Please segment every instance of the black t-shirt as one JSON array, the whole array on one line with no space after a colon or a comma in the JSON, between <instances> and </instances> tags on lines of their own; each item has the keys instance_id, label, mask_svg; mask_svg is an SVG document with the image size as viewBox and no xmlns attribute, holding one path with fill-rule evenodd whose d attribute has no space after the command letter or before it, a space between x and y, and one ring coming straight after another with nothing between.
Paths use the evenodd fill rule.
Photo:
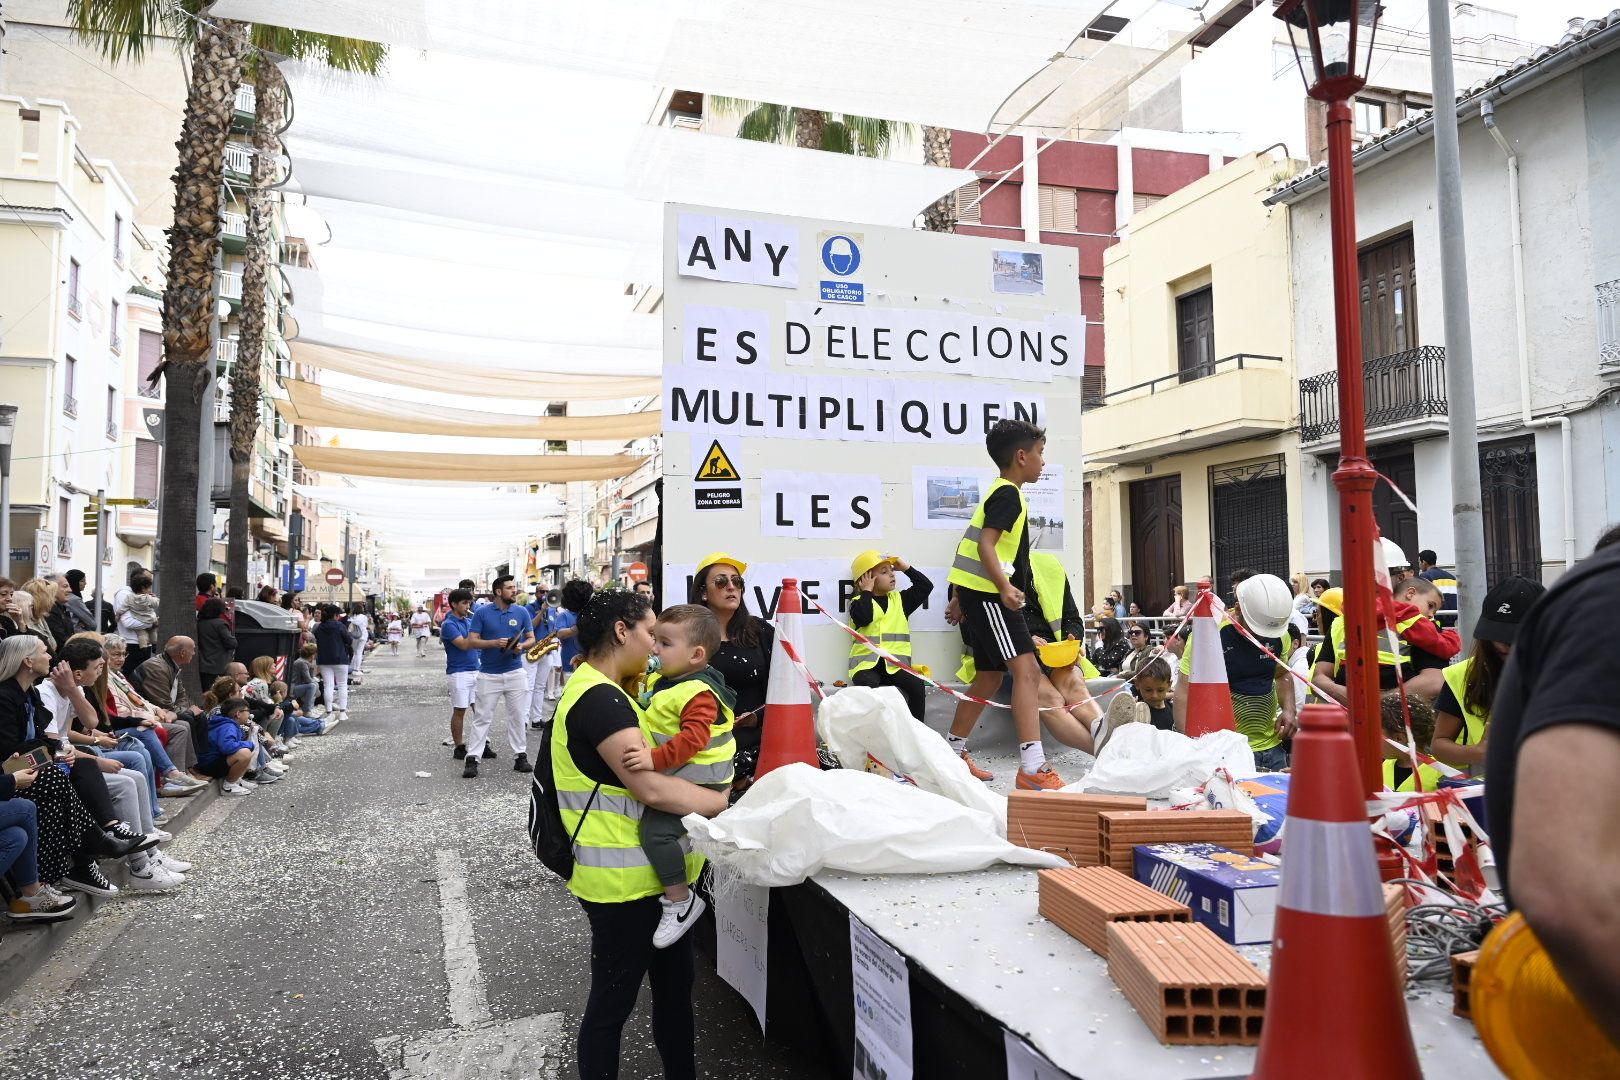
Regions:
<instances>
[{"instance_id":1,"label":"black t-shirt","mask_svg":"<svg viewBox=\"0 0 1620 1080\"><path fill-rule=\"evenodd\" d=\"M622 729L639 727L637 714L629 698L616 687L604 684L591 687L582 693L566 714L568 749L576 767L593 782L620 786L618 777L602 758L597 748L600 743Z\"/></svg>"},{"instance_id":2,"label":"black t-shirt","mask_svg":"<svg viewBox=\"0 0 1620 1080\"><path fill-rule=\"evenodd\" d=\"M1004 485L989 496L984 505L984 528L994 529L1004 532L1010 531L1026 513L1020 491L1016 486ZM1015 587L1027 593L1032 591L1028 522L1026 518L1013 565L1015 570L1010 580Z\"/></svg>"},{"instance_id":3,"label":"black t-shirt","mask_svg":"<svg viewBox=\"0 0 1620 1080\"><path fill-rule=\"evenodd\" d=\"M1523 620L1492 704L1490 731L1486 754L1487 823L1505 892L1508 887L1517 765L1521 746L1528 736L1561 724L1578 723L1601 727L1620 735L1620 664L1597 662L1579 643L1590 639L1592 628L1607 624L1615 599L1620 596L1620 545L1593 555L1560 578L1540 599ZM1539 785L1557 784L1559 775L1528 777ZM1580 762L1568 762L1567 768L1580 769Z\"/></svg>"}]
</instances>

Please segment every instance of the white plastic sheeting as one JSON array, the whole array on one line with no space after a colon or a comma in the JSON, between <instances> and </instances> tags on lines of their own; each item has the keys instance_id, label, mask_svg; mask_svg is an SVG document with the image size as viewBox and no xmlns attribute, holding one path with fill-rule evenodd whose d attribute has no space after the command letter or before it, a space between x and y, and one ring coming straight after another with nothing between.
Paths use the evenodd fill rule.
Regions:
<instances>
[{"instance_id":1,"label":"white plastic sheeting","mask_svg":"<svg viewBox=\"0 0 1620 1080\"><path fill-rule=\"evenodd\" d=\"M1014 846L1001 837L991 814L963 806L944 797L868 773L846 769L827 771L797 763L775 769L755 782L736 804L712 820L692 814L683 819L695 849L753 884L776 887L795 884L826 868L866 874L928 874L976 870L1001 862L1045 868L1068 865L1057 856Z\"/></svg>"},{"instance_id":2,"label":"white plastic sheeting","mask_svg":"<svg viewBox=\"0 0 1620 1080\"><path fill-rule=\"evenodd\" d=\"M868 754L893 771L909 777L918 787L989 815L996 821L998 835L1006 836L1007 800L973 777L963 761L936 732L914 720L898 690L888 686L877 690L851 686L831 695L818 706L816 718L817 733L847 769L862 769Z\"/></svg>"},{"instance_id":3,"label":"white plastic sheeting","mask_svg":"<svg viewBox=\"0 0 1620 1080\"><path fill-rule=\"evenodd\" d=\"M1212 778L1220 768L1234 776L1252 776L1255 771L1253 754L1245 737L1234 731L1218 731L1194 739L1174 731L1161 730L1148 724L1126 724L1113 733L1089 774L1064 790L1097 793L1138 795L1150 798L1168 798L1179 789L1197 788Z\"/></svg>"}]
</instances>

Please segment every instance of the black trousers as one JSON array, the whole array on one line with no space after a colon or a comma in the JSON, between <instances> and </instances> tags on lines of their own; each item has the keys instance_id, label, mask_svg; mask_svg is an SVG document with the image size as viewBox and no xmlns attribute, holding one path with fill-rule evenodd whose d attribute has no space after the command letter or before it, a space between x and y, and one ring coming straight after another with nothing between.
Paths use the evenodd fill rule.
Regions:
<instances>
[{"instance_id":1,"label":"black trousers","mask_svg":"<svg viewBox=\"0 0 1620 1080\"><path fill-rule=\"evenodd\" d=\"M95 758L80 758L73 763L70 770L70 780L81 801L94 817L97 825L103 825L118 818L102 773Z\"/></svg>"},{"instance_id":2,"label":"black trousers","mask_svg":"<svg viewBox=\"0 0 1620 1080\"><path fill-rule=\"evenodd\" d=\"M881 662L856 674L852 681L854 685L872 688L892 686L900 691L913 717L919 721L924 719L928 684L916 676L904 670L888 672L885 663Z\"/></svg>"},{"instance_id":3,"label":"black trousers","mask_svg":"<svg viewBox=\"0 0 1620 1080\"><path fill-rule=\"evenodd\" d=\"M591 984L578 1036L577 1063L580 1080L618 1080L622 1030L634 1008L643 977L650 982L653 1005L653 1039L664 1066L664 1076L673 1080L695 1080L695 1025L692 993L694 974L693 935L689 933L667 949L655 950L651 941L660 916L660 899L657 895L630 902L607 904L580 900L591 925Z\"/></svg>"}]
</instances>

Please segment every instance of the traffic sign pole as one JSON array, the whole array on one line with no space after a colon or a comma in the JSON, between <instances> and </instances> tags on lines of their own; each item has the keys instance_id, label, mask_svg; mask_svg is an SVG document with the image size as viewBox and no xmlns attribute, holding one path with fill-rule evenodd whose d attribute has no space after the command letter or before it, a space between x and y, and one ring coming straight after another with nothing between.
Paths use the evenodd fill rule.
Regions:
<instances>
[{"instance_id":1,"label":"traffic sign pole","mask_svg":"<svg viewBox=\"0 0 1620 1080\"><path fill-rule=\"evenodd\" d=\"M105 489L98 489L93 506L96 516L93 599L93 620L98 633L102 624L101 606L103 591L103 574L107 539L106 535L107 515Z\"/></svg>"}]
</instances>

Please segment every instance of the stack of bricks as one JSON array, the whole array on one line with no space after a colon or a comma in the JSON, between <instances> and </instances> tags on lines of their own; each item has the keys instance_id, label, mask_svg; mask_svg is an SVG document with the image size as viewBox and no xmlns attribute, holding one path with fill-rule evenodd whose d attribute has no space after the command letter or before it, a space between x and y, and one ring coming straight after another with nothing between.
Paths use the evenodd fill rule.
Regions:
<instances>
[{"instance_id":1,"label":"stack of bricks","mask_svg":"<svg viewBox=\"0 0 1620 1080\"><path fill-rule=\"evenodd\" d=\"M1442 818L1443 810L1438 804L1424 804L1424 813L1431 843L1436 853L1438 872L1449 875L1454 872L1454 857ZM1459 823L1461 833L1466 843L1472 844L1475 839L1473 831L1466 823Z\"/></svg>"},{"instance_id":2,"label":"stack of bricks","mask_svg":"<svg viewBox=\"0 0 1620 1080\"><path fill-rule=\"evenodd\" d=\"M1099 814L1099 858L1101 863L1128 875L1134 873L1134 848L1139 845L1166 843L1212 843L1246 855L1253 855L1254 821L1248 814L1237 810L1208 810L1204 811L1104 811Z\"/></svg>"},{"instance_id":3,"label":"stack of bricks","mask_svg":"<svg viewBox=\"0 0 1620 1080\"><path fill-rule=\"evenodd\" d=\"M1109 940L1108 963L1110 976L1162 1043L1177 1044L1258 1045L1266 997L1266 980L1258 971L1202 923L1115 922L1106 927Z\"/></svg>"},{"instance_id":4,"label":"stack of bricks","mask_svg":"<svg viewBox=\"0 0 1620 1080\"><path fill-rule=\"evenodd\" d=\"M1459 1017L1471 1020L1471 983L1472 973L1479 956L1479 949L1451 956L1452 981L1454 998L1453 1013Z\"/></svg>"},{"instance_id":5,"label":"stack of bricks","mask_svg":"<svg viewBox=\"0 0 1620 1080\"><path fill-rule=\"evenodd\" d=\"M1408 974L1407 941L1407 922L1408 896L1404 885L1386 883L1382 886L1398 977L1404 987Z\"/></svg>"},{"instance_id":6,"label":"stack of bricks","mask_svg":"<svg viewBox=\"0 0 1620 1080\"><path fill-rule=\"evenodd\" d=\"M1039 872L1039 913L1106 959L1108 955L1107 925L1116 922L1190 922L1192 917L1189 907L1108 867L1094 866L1081 868L1048 869Z\"/></svg>"},{"instance_id":7,"label":"stack of bricks","mask_svg":"<svg viewBox=\"0 0 1620 1080\"><path fill-rule=\"evenodd\" d=\"M1015 790L1008 798L1008 840L1016 845L1057 854L1075 866L1094 866L1099 864L1098 814L1103 811L1124 810L1145 811L1147 803L1144 798L1073 793Z\"/></svg>"}]
</instances>

